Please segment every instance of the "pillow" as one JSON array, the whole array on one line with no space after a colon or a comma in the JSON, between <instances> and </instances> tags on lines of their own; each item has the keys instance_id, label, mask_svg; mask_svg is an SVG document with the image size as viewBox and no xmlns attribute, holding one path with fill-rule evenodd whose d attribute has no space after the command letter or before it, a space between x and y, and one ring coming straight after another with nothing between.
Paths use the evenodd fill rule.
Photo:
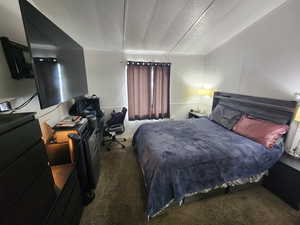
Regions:
<instances>
[{"instance_id":1,"label":"pillow","mask_svg":"<svg viewBox=\"0 0 300 225\"><path fill-rule=\"evenodd\" d=\"M230 130L232 129L234 125L238 122L242 115L243 114L239 111L237 111L229 107L222 105L218 104L213 111L210 116L210 119L221 125Z\"/></svg>"},{"instance_id":2,"label":"pillow","mask_svg":"<svg viewBox=\"0 0 300 225\"><path fill-rule=\"evenodd\" d=\"M263 120L259 120L249 116L243 115L245 116L242 116L238 123L234 126L233 131L241 135L249 138L256 141L257 142L263 144L266 148L271 148L275 145L277 140L284 134L288 131L289 127L287 125L283 125L275 124L275 123Z\"/></svg>"}]
</instances>

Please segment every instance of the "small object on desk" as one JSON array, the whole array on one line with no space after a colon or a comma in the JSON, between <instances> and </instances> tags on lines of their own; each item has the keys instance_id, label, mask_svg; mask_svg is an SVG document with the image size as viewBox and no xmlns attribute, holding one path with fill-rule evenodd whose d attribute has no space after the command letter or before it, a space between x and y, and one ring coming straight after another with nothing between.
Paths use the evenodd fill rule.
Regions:
<instances>
[{"instance_id":1,"label":"small object on desk","mask_svg":"<svg viewBox=\"0 0 300 225\"><path fill-rule=\"evenodd\" d=\"M269 176L266 177L263 182L264 187L265 187L269 190L287 203L293 208L299 210L300 208L300 160L286 154L282 156L279 162L278 162L271 168L269 172Z\"/></svg>"},{"instance_id":2,"label":"small object on desk","mask_svg":"<svg viewBox=\"0 0 300 225\"><path fill-rule=\"evenodd\" d=\"M198 118L205 117L208 115L205 113L201 113L197 111L191 110L190 111L188 115L188 116L189 119L194 118Z\"/></svg>"},{"instance_id":3,"label":"small object on desk","mask_svg":"<svg viewBox=\"0 0 300 225\"><path fill-rule=\"evenodd\" d=\"M7 112L12 110L11 102L15 100L16 99L10 98L8 99L0 99L0 112Z\"/></svg>"},{"instance_id":4,"label":"small object on desk","mask_svg":"<svg viewBox=\"0 0 300 225\"><path fill-rule=\"evenodd\" d=\"M73 116L72 121L75 122L80 122L82 118L81 116Z\"/></svg>"},{"instance_id":5,"label":"small object on desk","mask_svg":"<svg viewBox=\"0 0 300 225\"><path fill-rule=\"evenodd\" d=\"M62 123L60 123L56 124L56 127L69 127L73 128L76 124L77 123L71 122L64 123L66 122Z\"/></svg>"}]
</instances>

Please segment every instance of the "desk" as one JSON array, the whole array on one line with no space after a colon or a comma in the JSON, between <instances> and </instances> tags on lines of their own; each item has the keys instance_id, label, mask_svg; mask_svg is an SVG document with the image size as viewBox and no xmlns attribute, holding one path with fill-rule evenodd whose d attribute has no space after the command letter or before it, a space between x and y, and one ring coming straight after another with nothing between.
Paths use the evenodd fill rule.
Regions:
<instances>
[{"instance_id":1,"label":"desk","mask_svg":"<svg viewBox=\"0 0 300 225\"><path fill-rule=\"evenodd\" d=\"M61 147L57 146L62 150L66 149L62 146L65 145L69 148L70 159L70 163L75 163L76 159L76 152L75 154L74 149L72 146L72 141L69 137L70 134L78 134L81 138L84 143L88 145L92 143L89 143L89 139L94 133L97 137L95 141L94 139L95 144L97 144L97 148L100 152L101 147L102 148L100 144L103 140L104 124L104 118L97 118L97 120L86 120L82 123L80 123L73 127L72 128L68 127L54 127L55 132L54 137L55 140L58 145L61 145ZM55 146L52 147L55 148Z\"/></svg>"}]
</instances>

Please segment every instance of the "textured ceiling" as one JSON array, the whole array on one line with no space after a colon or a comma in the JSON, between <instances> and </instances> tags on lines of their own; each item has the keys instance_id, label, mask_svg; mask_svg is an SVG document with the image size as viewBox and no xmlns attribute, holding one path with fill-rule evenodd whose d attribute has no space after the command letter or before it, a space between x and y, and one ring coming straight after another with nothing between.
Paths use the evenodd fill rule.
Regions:
<instances>
[{"instance_id":1,"label":"textured ceiling","mask_svg":"<svg viewBox=\"0 0 300 225\"><path fill-rule=\"evenodd\" d=\"M68 33L86 48L110 51L123 51L135 53L153 53L206 54L213 50L271 11L288 0L169 0L53 0L33 0L37 7L59 26Z\"/></svg>"}]
</instances>

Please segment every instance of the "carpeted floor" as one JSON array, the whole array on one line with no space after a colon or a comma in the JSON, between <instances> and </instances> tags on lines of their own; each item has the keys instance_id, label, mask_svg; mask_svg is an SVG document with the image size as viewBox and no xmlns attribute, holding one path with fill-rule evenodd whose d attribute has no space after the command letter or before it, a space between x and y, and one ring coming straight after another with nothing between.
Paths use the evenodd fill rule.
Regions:
<instances>
[{"instance_id":1,"label":"carpeted floor","mask_svg":"<svg viewBox=\"0 0 300 225\"><path fill-rule=\"evenodd\" d=\"M262 187L258 185L250 189L226 195L219 196L186 204L182 207L171 208L165 211L165 213L152 219L148 223L145 217L144 211L145 205L145 194L142 177L134 154L129 142L126 142L128 147L124 150L117 147L113 148L111 152L104 152L102 155L102 168L100 180L96 192L96 199L89 205L85 209L81 221L81 225L181 225L300 225L300 214Z\"/></svg>"}]
</instances>

